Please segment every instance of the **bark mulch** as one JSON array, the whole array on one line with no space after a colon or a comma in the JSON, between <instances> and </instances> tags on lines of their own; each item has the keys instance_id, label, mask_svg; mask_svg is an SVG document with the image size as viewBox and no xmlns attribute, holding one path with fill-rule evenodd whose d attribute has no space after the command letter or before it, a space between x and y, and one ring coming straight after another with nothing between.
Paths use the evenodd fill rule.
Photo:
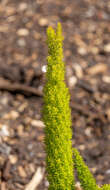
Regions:
<instances>
[{"instance_id":1,"label":"bark mulch","mask_svg":"<svg viewBox=\"0 0 110 190\"><path fill-rule=\"evenodd\" d=\"M46 37L46 28L50 25L55 27L58 21L62 22L64 38L64 51L66 66L66 81L71 94L72 124L73 136L72 143L80 151L99 185L106 183L110 183L110 23L110 2L105 0L79 0L75 1L69 0L57 1L49 0L24 0L20 1L16 0L1 0L0 3L0 190L27 190L31 189L47 190L48 186L45 169L45 154L43 141L44 137L44 125L42 121L42 108L43 104L42 93L43 86L45 82L45 71L46 65L47 47L45 43ZM29 186L34 184L36 187Z\"/></svg>"}]
</instances>

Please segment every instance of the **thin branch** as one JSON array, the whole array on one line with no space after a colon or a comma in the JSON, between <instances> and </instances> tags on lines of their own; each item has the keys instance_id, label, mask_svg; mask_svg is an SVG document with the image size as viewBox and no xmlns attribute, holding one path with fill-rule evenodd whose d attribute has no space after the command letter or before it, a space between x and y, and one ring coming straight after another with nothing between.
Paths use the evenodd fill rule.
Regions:
<instances>
[{"instance_id":1,"label":"thin branch","mask_svg":"<svg viewBox=\"0 0 110 190\"><path fill-rule=\"evenodd\" d=\"M39 167L32 178L32 179L29 183L28 185L27 183L25 190L36 190L37 186L39 185L43 178L44 174L44 169L41 169L41 167Z\"/></svg>"},{"instance_id":2,"label":"thin branch","mask_svg":"<svg viewBox=\"0 0 110 190\"><path fill-rule=\"evenodd\" d=\"M0 90L4 90L12 92L19 92L24 94L27 95L31 94L37 96L42 96L42 91L33 87L27 86L22 84L16 83L12 83L7 80L1 79L0 80Z\"/></svg>"}]
</instances>

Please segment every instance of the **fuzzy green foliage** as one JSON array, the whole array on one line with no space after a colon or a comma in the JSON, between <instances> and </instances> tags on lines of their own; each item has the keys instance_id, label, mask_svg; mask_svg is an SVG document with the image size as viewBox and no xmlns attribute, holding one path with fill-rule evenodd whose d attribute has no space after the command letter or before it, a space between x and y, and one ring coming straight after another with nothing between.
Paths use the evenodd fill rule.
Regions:
<instances>
[{"instance_id":1,"label":"fuzzy green foliage","mask_svg":"<svg viewBox=\"0 0 110 190\"><path fill-rule=\"evenodd\" d=\"M102 186L101 190L110 190L110 184L106 184Z\"/></svg>"},{"instance_id":2,"label":"fuzzy green foliage","mask_svg":"<svg viewBox=\"0 0 110 190\"><path fill-rule=\"evenodd\" d=\"M80 181L83 190L110 190L110 185L106 184L99 188L97 185L95 180L87 165L84 163L83 159L79 153L74 147L72 150L72 145L71 138L72 140L71 121L71 112L69 106L69 102L70 98L68 90L64 81L65 77L65 65L63 61L63 54L62 41L63 43L62 31L60 23L58 24L56 32L50 26L47 30L47 34L48 54L47 60L48 64L47 67L46 80L47 78L46 84L44 88L44 101L43 114L43 118L45 125L45 140L46 162L47 176L49 183L49 190L75 190L74 173L74 169L73 162L77 171L79 181ZM72 160L72 155L74 157Z\"/></svg>"},{"instance_id":3,"label":"fuzzy green foliage","mask_svg":"<svg viewBox=\"0 0 110 190\"><path fill-rule=\"evenodd\" d=\"M65 65L63 61L63 55L62 42L63 40L61 26L59 22L57 28L56 33L50 26L47 30L47 36L48 52L47 63L48 61L46 77L47 80L44 89L44 98L43 119L46 127L45 128L45 140L46 162L47 176L49 183L49 190L74 190L74 182L72 152L72 144L71 140L72 136L71 125L71 112L69 106L69 102L70 98L68 90L64 81L65 71Z\"/></svg>"},{"instance_id":4,"label":"fuzzy green foliage","mask_svg":"<svg viewBox=\"0 0 110 190\"><path fill-rule=\"evenodd\" d=\"M74 162L76 170L77 170L78 178L80 182L83 189L84 190L99 190L100 188L98 187L94 178L88 167L84 162L82 157L79 153L77 149L73 148Z\"/></svg>"}]
</instances>

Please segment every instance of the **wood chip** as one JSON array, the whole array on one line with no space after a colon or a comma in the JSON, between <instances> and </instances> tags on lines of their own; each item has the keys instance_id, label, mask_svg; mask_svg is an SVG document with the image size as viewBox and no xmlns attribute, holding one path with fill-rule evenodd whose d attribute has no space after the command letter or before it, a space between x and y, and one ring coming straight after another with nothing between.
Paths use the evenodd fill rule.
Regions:
<instances>
[{"instance_id":1,"label":"wood chip","mask_svg":"<svg viewBox=\"0 0 110 190\"><path fill-rule=\"evenodd\" d=\"M29 35L29 31L27 29L23 28L22 28L18 30L17 33L19 36L28 36Z\"/></svg>"},{"instance_id":2,"label":"wood chip","mask_svg":"<svg viewBox=\"0 0 110 190\"><path fill-rule=\"evenodd\" d=\"M36 189L38 185L39 185L43 178L44 174L44 169L43 169L40 167L38 167L38 168L32 179L29 183L29 184L26 185L25 190L38 190Z\"/></svg>"},{"instance_id":3,"label":"wood chip","mask_svg":"<svg viewBox=\"0 0 110 190\"><path fill-rule=\"evenodd\" d=\"M17 160L18 160L16 155L11 155L13 154L9 155L9 159L11 164L16 164Z\"/></svg>"},{"instance_id":4,"label":"wood chip","mask_svg":"<svg viewBox=\"0 0 110 190\"><path fill-rule=\"evenodd\" d=\"M79 47L78 49L78 53L83 56L86 55L88 54L86 53L88 53L86 48L84 47Z\"/></svg>"},{"instance_id":5,"label":"wood chip","mask_svg":"<svg viewBox=\"0 0 110 190\"><path fill-rule=\"evenodd\" d=\"M27 175L23 167L22 166L18 166L18 170L19 176L24 178L28 176Z\"/></svg>"},{"instance_id":6,"label":"wood chip","mask_svg":"<svg viewBox=\"0 0 110 190\"><path fill-rule=\"evenodd\" d=\"M40 26L47 26L48 24L48 20L45 18L40 18L39 21L38 21Z\"/></svg>"},{"instance_id":7,"label":"wood chip","mask_svg":"<svg viewBox=\"0 0 110 190\"><path fill-rule=\"evenodd\" d=\"M110 83L110 76L103 76L102 80L106 83Z\"/></svg>"},{"instance_id":8,"label":"wood chip","mask_svg":"<svg viewBox=\"0 0 110 190\"><path fill-rule=\"evenodd\" d=\"M22 2L24 3L20 3L18 9L20 10L18 11L23 11L27 9L28 5L29 4Z\"/></svg>"},{"instance_id":9,"label":"wood chip","mask_svg":"<svg viewBox=\"0 0 110 190\"><path fill-rule=\"evenodd\" d=\"M107 43L104 47L104 51L108 53L110 53L110 42L108 45Z\"/></svg>"},{"instance_id":10,"label":"wood chip","mask_svg":"<svg viewBox=\"0 0 110 190\"><path fill-rule=\"evenodd\" d=\"M45 125L44 124L41 120L32 120L31 123L32 126L37 127L44 128Z\"/></svg>"},{"instance_id":11,"label":"wood chip","mask_svg":"<svg viewBox=\"0 0 110 190\"><path fill-rule=\"evenodd\" d=\"M77 77L80 79L83 77L83 72L82 67L78 64L74 64L73 67L75 71Z\"/></svg>"},{"instance_id":12,"label":"wood chip","mask_svg":"<svg viewBox=\"0 0 110 190\"><path fill-rule=\"evenodd\" d=\"M73 76L68 79L69 87L72 88L76 85L77 81L77 78L74 76Z\"/></svg>"},{"instance_id":13,"label":"wood chip","mask_svg":"<svg viewBox=\"0 0 110 190\"><path fill-rule=\"evenodd\" d=\"M102 63L98 64L96 64L96 65L87 69L87 73L91 75L94 75L106 72L107 70L107 65Z\"/></svg>"}]
</instances>

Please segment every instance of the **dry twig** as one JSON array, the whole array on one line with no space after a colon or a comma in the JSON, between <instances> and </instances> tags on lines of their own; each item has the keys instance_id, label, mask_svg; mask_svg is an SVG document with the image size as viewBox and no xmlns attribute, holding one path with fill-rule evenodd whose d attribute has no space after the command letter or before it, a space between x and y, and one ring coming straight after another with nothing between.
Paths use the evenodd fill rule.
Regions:
<instances>
[{"instance_id":1,"label":"dry twig","mask_svg":"<svg viewBox=\"0 0 110 190\"><path fill-rule=\"evenodd\" d=\"M44 169L41 169L41 167L39 167L34 175L32 179L29 183L28 185L27 183L25 190L36 190L37 186L39 185L43 178L44 174Z\"/></svg>"},{"instance_id":2,"label":"dry twig","mask_svg":"<svg viewBox=\"0 0 110 190\"><path fill-rule=\"evenodd\" d=\"M30 94L38 96L42 96L42 92L39 90L35 88L21 84L17 83L12 83L7 80L1 79L0 80L0 90L5 90L13 92L20 92L26 95L29 95Z\"/></svg>"}]
</instances>

